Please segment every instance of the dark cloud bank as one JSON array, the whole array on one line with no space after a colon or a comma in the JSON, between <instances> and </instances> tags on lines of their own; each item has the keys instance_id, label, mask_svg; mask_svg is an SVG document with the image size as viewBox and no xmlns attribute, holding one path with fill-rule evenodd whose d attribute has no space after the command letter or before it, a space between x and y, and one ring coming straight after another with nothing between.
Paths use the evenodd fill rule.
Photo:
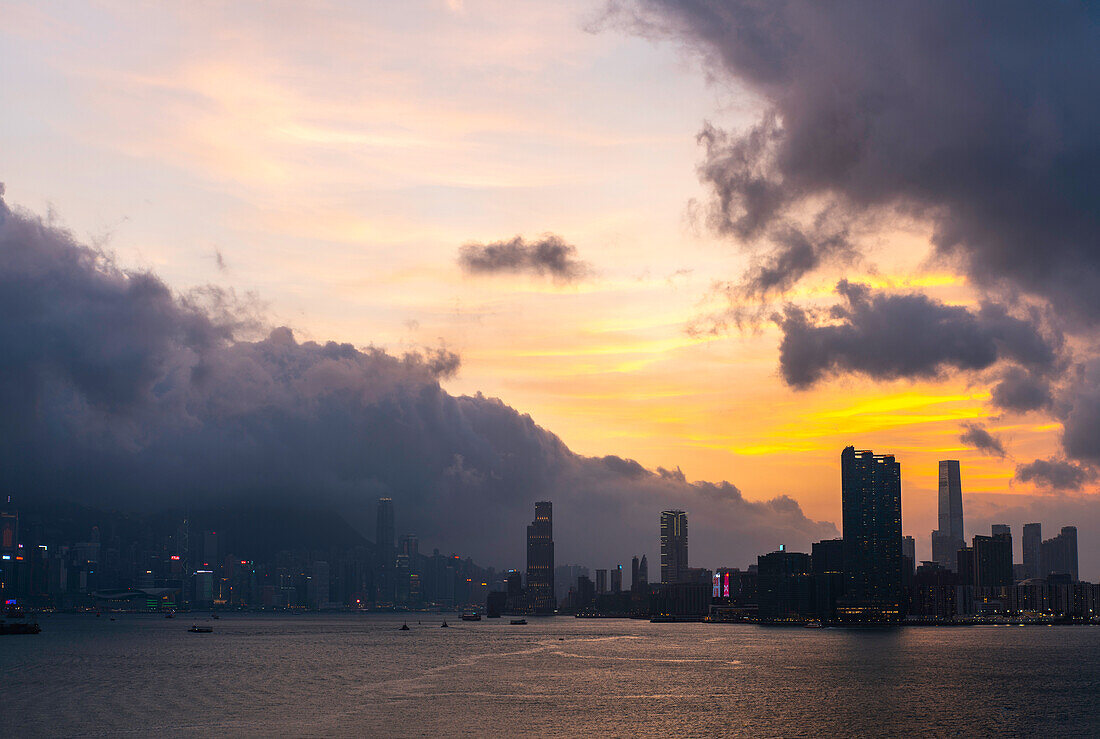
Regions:
<instances>
[{"instance_id":1,"label":"dark cloud bank","mask_svg":"<svg viewBox=\"0 0 1100 739\"><path fill-rule=\"evenodd\" d=\"M747 564L752 556L785 541L803 548L812 539L836 534L833 525L809 521L789 497L749 503L732 484L688 483L677 473L647 471L630 459L582 457L571 452L558 438L497 399L451 396L440 388L438 378L457 369L458 357L441 350L395 357L379 349L297 341L288 328L275 328L256 341L237 338L256 330L256 322L234 307L233 297L210 289L179 297L153 274L121 271L111 258L32 216L0 205L0 478L4 491L26 499L67 498L90 504L152 509L291 502L336 510L368 532L375 496L391 495L397 503L399 529L418 533L425 545L470 554L489 564L522 565L524 528L536 499L554 500L559 560L611 565L639 551L657 555L657 513L666 506L683 507L691 513L693 559L701 563Z\"/></svg>"},{"instance_id":2,"label":"dark cloud bank","mask_svg":"<svg viewBox=\"0 0 1100 739\"><path fill-rule=\"evenodd\" d=\"M567 243L558 235L547 234L537 240L529 242L518 236L506 241L493 242L488 244L472 243L460 247L458 261L461 268L469 274L495 274L502 273L548 275L558 282L574 282L590 275L590 265L577 258L577 248Z\"/></svg>"},{"instance_id":3,"label":"dark cloud bank","mask_svg":"<svg viewBox=\"0 0 1100 739\"><path fill-rule=\"evenodd\" d=\"M615 0L609 4L608 21L649 37L677 39L702 55L711 77L745 86L765 100L766 111L753 127L731 132L707 123L698 137L705 154L698 173L714 195L706 212L710 228L739 242L756 256L733 297L763 299L778 296L819 267L859 258L849 233L900 216L931 223L933 257L957 266L987 297L979 312L946 306L918 294L874 293L848 285L834 316L813 316L794 306L781 313L783 378L797 388L830 376L852 373L875 379L936 376L947 372L980 372L997 377L991 400L997 408L1018 412L1045 410L1063 421L1065 454L1088 465L1100 462L1100 402L1096 359L1060 356L1062 332L1096 345L1100 300L1100 75L1100 3L981 2L844 0L825 4L806 0Z\"/></svg>"}]
</instances>

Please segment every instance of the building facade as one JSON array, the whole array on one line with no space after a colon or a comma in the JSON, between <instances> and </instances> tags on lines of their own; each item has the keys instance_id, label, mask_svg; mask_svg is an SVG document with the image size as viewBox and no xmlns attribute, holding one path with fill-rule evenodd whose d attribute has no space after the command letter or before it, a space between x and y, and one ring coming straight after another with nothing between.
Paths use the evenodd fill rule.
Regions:
<instances>
[{"instance_id":1,"label":"building facade","mask_svg":"<svg viewBox=\"0 0 1100 739\"><path fill-rule=\"evenodd\" d=\"M552 525L552 503L548 501L535 502L535 518L527 528L527 592L532 611L537 614L552 614L556 607L554 591L554 547Z\"/></svg>"},{"instance_id":2,"label":"building facade","mask_svg":"<svg viewBox=\"0 0 1100 739\"><path fill-rule=\"evenodd\" d=\"M688 527L687 514L681 510L668 510L661 513L660 522L661 578L662 585L684 582L688 568Z\"/></svg>"},{"instance_id":3,"label":"building facade","mask_svg":"<svg viewBox=\"0 0 1100 739\"><path fill-rule=\"evenodd\" d=\"M903 618L901 487L900 465L892 455L876 455L871 451L846 447L841 456L842 490L843 562L846 595L838 608L838 619L859 622L894 622Z\"/></svg>"}]
</instances>

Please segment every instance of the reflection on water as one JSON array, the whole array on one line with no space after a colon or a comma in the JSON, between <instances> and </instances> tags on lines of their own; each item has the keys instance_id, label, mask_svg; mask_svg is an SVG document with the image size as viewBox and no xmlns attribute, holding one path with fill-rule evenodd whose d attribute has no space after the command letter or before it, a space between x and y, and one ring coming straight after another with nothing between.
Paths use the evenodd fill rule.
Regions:
<instances>
[{"instance_id":1,"label":"reflection on water","mask_svg":"<svg viewBox=\"0 0 1100 739\"><path fill-rule=\"evenodd\" d=\"M1034 627L912 628L863 631L771 629L742 625L678 624L563 618L533 619L524 627L502 621L458 622L439 630L439 617L421 617L402 633L402 617L223 615L210 635L187 633L192 620L130 615L113 620L91 616L56 615L42 619L43 634L0 640L0 725L15 736L227 733L237 735L428 735L451 734L631 735L739 733L757 735L1100 734L1100 627Z\"/></svg>"}]
</instances>

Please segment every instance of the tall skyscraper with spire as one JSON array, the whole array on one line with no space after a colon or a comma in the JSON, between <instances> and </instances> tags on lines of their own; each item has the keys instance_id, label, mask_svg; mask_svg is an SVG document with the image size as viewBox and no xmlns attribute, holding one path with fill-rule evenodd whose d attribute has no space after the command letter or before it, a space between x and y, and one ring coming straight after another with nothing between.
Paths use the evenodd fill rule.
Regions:
<instances>
[{"instance_id":1,"label":"tall skyscraper with spire","mask_svg":"<svg viewBox=\"0 0 1100 739\"><path fill-rule=\"evenodd\" d=\"M849 446L843 450L841 460L842 478L843 560L845 584L845 597L836 612L842 620L857 622L895 622L903 617L901 490L900 466L892 455L879 455Z\"/></svg>"},{"instance_id":2,"label":"tall skyscraper with spire","mask_svg":"<svg viewBox=\"0 0 1100 739\"><path fill-rule=\"evenodd\" d=\"M946 568L955 570L957 566L957 552L966 546L964 533L960 467L958 460L940 460L939 465L938 529L932 533L932 555L934 560Z\"/></svg>"},{"instance_id":3,"label":"tall skyscraper with spire","mask_svg":"<svg viewBox=\"0 0 1100 739\"><path fill-rule=\"evenodd\" d=\"M527 528L527 592L529 605L534 613L543 614L553 613L556 605L554 593L554 547L552 531L552 503L548 501L535 502L535 519Z\"/></svg>"},{"instance_id":4,"label":"tall skyscraper with spire","mask_svg":"<svg viewBox=\"0 0 1100 739\"><path fill-rule=\"evenodd\" d=\"M662 584L673 584L685 581L688 567L688 525L686 512L679 510L669 510L661 512L660 523L661 577Z\"/></svg>"}]
</instances>

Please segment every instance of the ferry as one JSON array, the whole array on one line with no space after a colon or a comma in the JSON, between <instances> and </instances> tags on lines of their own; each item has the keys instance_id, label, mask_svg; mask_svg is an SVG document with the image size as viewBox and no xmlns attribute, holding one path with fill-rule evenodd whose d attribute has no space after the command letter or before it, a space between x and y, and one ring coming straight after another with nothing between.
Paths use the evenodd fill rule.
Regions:
<instances>
[{"instance_id":1,"label":"ferry","mask_svg":"<svg viewBox=\"0 0 1100 739\"><path fill-rule=\"evenodd\" d=\"M468 611L461 614L461 620L466 621L481 621L481 614L475 611Z\"/></svg>"},{"instance_id":2,"label":"ferry","mask_svg":"<svg viewBox=\"0 0 1100 739\"><path fill-rule=\"evenodd\" d=\"M517 619L512 619L510 622L511 625L526 625L527 623L526 619L522 618Z\"/></svg>"}]
</instances>

